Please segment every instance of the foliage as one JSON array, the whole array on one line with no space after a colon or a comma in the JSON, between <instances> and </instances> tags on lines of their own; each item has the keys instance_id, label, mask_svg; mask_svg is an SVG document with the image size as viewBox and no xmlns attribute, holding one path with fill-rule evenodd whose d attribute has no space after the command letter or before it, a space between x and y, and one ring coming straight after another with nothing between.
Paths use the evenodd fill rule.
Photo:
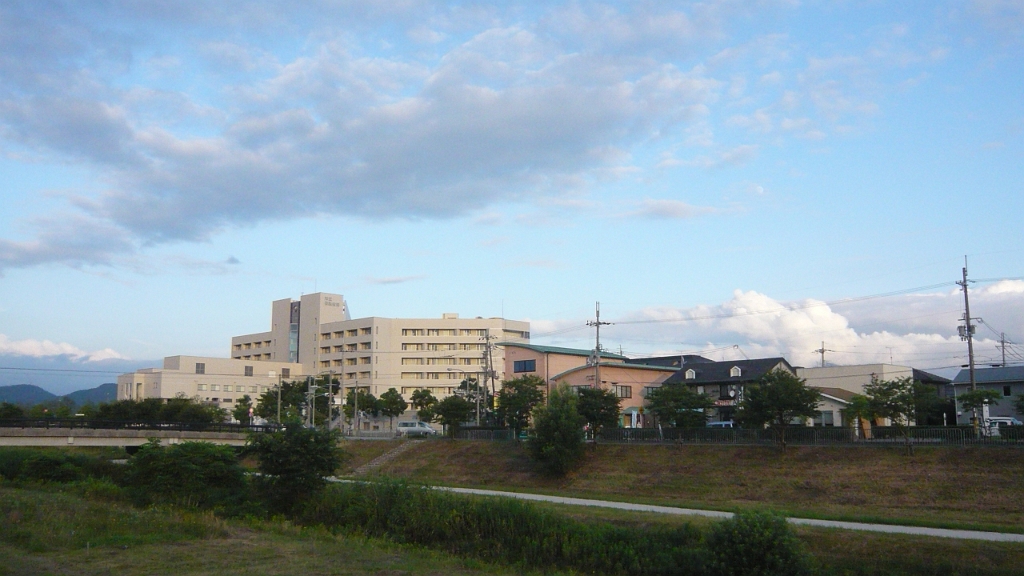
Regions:
<instances>
[{"instance_id":1,"label":"foliage","mask_svg":"<svg viewBox=\"0 0 1024 576\"><path fill-rule=\"evenodd\" d=\"M385 416L389 417L390 421L390 426L393 430L393 421L395 417L400 416L406 411L409 405L395 388L389 388L379 399L380 412Z\"/></svg>"},{"instance_id":2,"label":"foliage","mask_svg":"<svg viewBox=\"0 0 1024 576\"><path fill-rule=\"evenodd\" d=\"M912 387L912 393L914 397L914 405L913 418L917 426L934 425L942 425L943 413L947 405L939 395L937 387L933 385L928 384L918 381L914 381Z\"/></svg>"},{"instance_id":3,"label":"foliage","mask_svg":"<svg viewBox=\"0 0 1024 576\"><path fill-rule=\"evenodd\" d=\"M460 396L452 395L436 403L433 407L433 411L438 421L445 426L449 435L454 437L463 423L471 419L476 406Z\"/></svg>"},{"instance_id":4,"label":"foliage","mask_svg":"<svg viewBox=\"0 0 1024 576\"><path fill-rule=\"evenodd\" d=\"M889 418L892 425L904 438L907 452L912 454L913 446L910 440L910 424L916 410L916 398L913 380L909 377L904 377L891 380L881 380L873 375L871 383L864 386L865 395L868 399L871 413L874 418Z\"/></svg>"},{"instance_id":5,"label":"foliage","mask_svg":"<svg viewBox=\"0 0 1024 576\"><path fill-rule=\"evenodd\" d=\"M337 432L302 427L296 423L289 423L283 430L272 433L251 434L247 443L246 453L254 455L258 460L257 470L261 474L254 479L257 490L272 511L286 513L295 510L299 504L319 491L326 485L326 477L332 475L343 461L343 452L337 447Z\"/></svg>"},{"instance_id":6,"label":"foliage","mask_svg":"<svg viewBox=\"0 0 1024 576\"><path fill-rule=\"evenodd\" d=\"M436 416L433 410L434 406L438 401L428 389L418 389L411 394L412 407L417 410L417 416L420 421L427 422L432 422Z\"/></svg>"},{"instance_id":7,"label":"foliage","mask_svg":"<svg viewBox=\"0 0 1024 576\"><path fill-rule=\"evenodd\" d=\"M202 403L195 399L180 395L172 399L149 398L141 400L124 400L111 403L100 404L96 409L95 418L100 420L146 422L171 422L204 423L223 422L226 417L225 411L216 406Z\"/></svg>"},{"instance_id":8,"label":"foliage","mask_svg":"<svg viewBox=\"0 0 1024 576\"><path fill-rule=\"evenodd\" d=\"M1015 409L1018 413L1024 415L1024 394L1021 394L1015 397L1014 404Z\"/></svg>"},{"instance_id":9,"label":"foliage","mask_svg":"<svg viewBox=\"0 0 1024 576\"><path fill-rule=\"evenodd\" d=\"M596 440L604 427L617 428L620 422L620 400L613 391L596 388L580 388L578 393L577 410L584 419L595 440Z\"/></svg>"},{"instance_id":10,"label":"foliage","mask_svg":"<svg viewBox=\"0 0 1024 576\"><path fill-rule=\"evenodd\" d=\"M129 495L136 504L143 505L162 503L191 508L210 508L229 507L241 503L247 497L247 486L244 469L240 464L232 448L204 442L186 442L166 447L154 439L141 448L128 462L124 479Z\"/></svg>"},{"instance_id":11,"label":"foliage","mask_svg":"<svg viewBox=\"0 0 1024 576\"><path fill-rule=\"evenodd\" d=\"M237 401L232 411L232 415L235 420L243 424L251 424L250 410L253 406L252 400L249 395L245 395Z\"/></svg>"},{"instance_id":12,"label":"foliage","mask_svg":"<svg viewBox=\"0 0 1024 576\"><path fill-rule=\"evenodd\" d=\"M355 416L355 410L357 405L361 416L365 414L376 416L381 413L381 408L379 400L367 390L360 388L358 390L358 399L356 387L348 390L346 398L346 403L344 407L344 413L347 419L353 419Z\"/></svg>"},{"instance_id":13,"label":"foliage","mask_svg":"<svg viewBox=\"0 0 1024 576\"><path fill-rule=\"evenodd\" d=\"M72 482L90 477L109 479L118 477L121 471L119 467L100 457L81 453L75 453L57 449L17 447L0 447L0 476L9 480L44 482Z\"/></svg>"},{"instance_id":14,"label":"foliage","mask_svg":"<svg viewBox=\"0 0 1024 576\"><path fill-rule=\"evenodd\" d=\"M1001 397L1000 393L996 390L983 388L978 389L960 394L958 398L964 410L982 410L985 405L991 405L998 404Z\"/></svg>"},{"instance_id":15,"label":"foliage","mask_svg":"<svg viewBox=\"0 0 1024 576\"><path fill-rule=\"evenodd\" d=\"M764 375L757 384L747 387L736 414L736 420L744 426L754 428L767 425L773 430L776 440L785 451L786 445L785 433L792 421L813 418L816 414L821 395L818 391L806 385L806 381L784 370L778 369Z\"/></svg>"},{"instance_id":16,"label":"foliage","mask_svg":"<svg viewBox=\"0 0 1024 576\"><path fill-rule=\"evenodd\" d=\"M533 417L533 434L529 441L528 446L532 458L539 462L545 471L554 475L564 475L579 463L583 456L585 443L583 427L587 422L578 410L578 395L566 386L560 386L551 392L547 404L536 408Z\"/></svg>"},{"instance_id":17,"label":"foliage","mask_svg":"<svg viewBox=\"0 0 1024 576\"><path fill-rule=\"evenodd\" d=\"M533 375L529 375L503 382L501 390L497 393L497 417L505 426L514 430L517 434L527 427L531 413L535 407L543 401L544 395L542 390L545 385L542 379Z\"/></svg>"},{"instance_id":18,"label":"foliage","mask_svg":"<svg viewBox=\"0 0 1024 576\"><path fill-rule=\"evenodd\" d=\"M339 392L340 386L337 379L326 374L319 377L293 381L282 381L280 388L280 406L282 422L299 422L303 421L308 409L308 398L307 393L311 383L319 387L318 396L314 398L315 418L317 422L326 422L331 409L330 398L327 394L335 395ZM275 387L263 393L257 399L254 414L264 419L277 421L279 388Z\"/></svg>"},{"instance_id":19,"label":"foliage","mask_svg":"<svg viewBox=\"0 0 1024 576\"><path fill-rule=\"evenodd\" d=\"M0 419L17 418L22 418L25 416L25 412L20 406L6 402L0 403Z\"/></svg>"},{"instance_id":20,"label":"foliage","mask_svg":"<svg viewBox=\"0 0 1024 576\"><path fill-rule=\"evenodd\" d=\"M723 576L794 576L811 574L810 560L803 547L783 517L763 512L741 512L731 519L715 524L707 535L706 544L711 557L710 566L712 573Z\"/></svg>"},{"instance_id":21,"label":"foliage","mask_svg":"<svg viewBox=\"0 0 1024 576\"><path fill-rule=\"evenodd\" d=\"M849 404L841 410L845 421L854 425L857 431L857 438L865 438L864 424L864 420L871 420L873 417L870 399L866 396L858 394L854 394L851 398Z\"/></svg>"},{"instance_id":22,"label":"foliage","mask_svg":"<svg viewBox=\"0 0 1024 576\"><path fill-rule=\"evenodd\" d=\"M664 424L671 426L683 428L693 428L706 426L707 420L707 411L714 406L714 402L708 395L699 393L691 387L683 384L667 384L654 389L647 397L648 409Z\"/></svg>"},{"instance_id":23,"label":"foliage","mask_svg":"<svg viewBox=\"0 0 1024 576\"><path fill-rule=\"evenodd\" d=\"M700 533L690 525L633 527L574 520L517 500L497 498L470 498L392 481L332 486L305 509L298 521L306 524L321 525L374 537L385 537L400 543L430 547L456 554L519 567L596 574L675 575L705 574L705 554L701 546Z\"/></svg>"},{"instance_id":24,"label":"foliage","mask_svg":"<svg viewBox=\"0 0 1024 576\"><path fill-rule=\"evenodd\" d=\"M475 377L469 377L462 380L456 389L455 394L461 396L474 405L474 413L479 408L481 422L491 419L494 398L493 397L486 385L482 385Z\"/></svg>"}]
</instances>

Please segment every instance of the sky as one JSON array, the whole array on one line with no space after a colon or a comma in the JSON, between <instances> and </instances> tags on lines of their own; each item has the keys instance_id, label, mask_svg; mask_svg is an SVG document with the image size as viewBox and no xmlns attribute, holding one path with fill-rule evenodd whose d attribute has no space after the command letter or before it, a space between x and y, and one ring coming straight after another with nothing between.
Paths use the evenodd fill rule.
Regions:
<instances>
[{"instance_id":1,"label":"sky","mask_svg":"<svg viewBox=\"0 0 1024 576\"><path fill-rule=\"evenodd\" d=\"M176 354L228 357L230 336L269 330L271 301L320 291L344 294L354 317L500 316L530 321L534 343L593 348L595 303L601 302L602 347L629 355L700 353L715 359L784 355L793 365L832 364L891 362L949 374L966 361L966 345L956 336L964 298L956 284L967 261L979 363L1000 362L1003 334L1009 362L1024 359L1024 1L710 0L699 2L354 2L8 0L0 8L0 384L33 383L61 394Z\"/></svg>"}]
</instances>

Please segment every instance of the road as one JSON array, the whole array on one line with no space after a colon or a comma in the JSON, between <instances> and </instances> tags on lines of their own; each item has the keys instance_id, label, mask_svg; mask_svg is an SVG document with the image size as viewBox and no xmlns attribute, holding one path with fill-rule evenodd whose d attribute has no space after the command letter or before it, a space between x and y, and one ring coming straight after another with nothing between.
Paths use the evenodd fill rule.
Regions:
<instances>
[{"instance_id":1,"label":"road","mask_svg":"<svg viewBox=\"0 0 1024 576\"><path fill-rule=\"evenodd\" d=\"M1024 543L1024 534L945 529L908 526L795 518L786 518L790 524L816 527L936 537L969 540L978 540L1002 542ZM435 489L456 493L485 496L496 496L567 505L598 507L632 511L679 515L699 516L723 519L732 517L734 513L726 512L629 503L500 491L436 486Z\"/></svg>"}]
</instances>

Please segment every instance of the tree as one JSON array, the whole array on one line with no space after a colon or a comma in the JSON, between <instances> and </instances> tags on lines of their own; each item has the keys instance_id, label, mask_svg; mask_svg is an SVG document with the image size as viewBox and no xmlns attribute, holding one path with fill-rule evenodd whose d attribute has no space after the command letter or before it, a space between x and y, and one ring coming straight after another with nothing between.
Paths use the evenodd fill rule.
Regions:
<instances>
[{"instance_id":1,"label":"tree","mask_svg":"<svg viewBox=\"0 0 1024 576\"><path fill-rule=\"evenodd\" d=\"M394 388L389 388L379 399L380 412L385 416L389 417L390 421L390 428L393 429L393 421L396 416L401 416L409 406L400 393Z\"/></svg>"},{"instance_id":2,"label":"tree","mask_svg":"<svg viewBox=\"0 0 1024 576\"><path fill-rule=\"evenodd\" d=\"M0 403L0 419L15 418L23 418L25 415L24 410L19 406L8 402Z\"/></svg>"},{"instance_id":3,"label":"tree","mask_svg":"<svg viewBox=\"0 0 1024 576\"><path fill-rule=\"evenodd\" d=\"M245 395L237 401L235 406L232 411L233 418L239 422L245 424L251 422L250 414L250 410L253 406L252 400L249 395Z\"/></svg>"},{"instance_id":4,"label":"tree","mask_svg":"<svg viewBox=\"0 0 1024 576\"><path fill-rule=\"evenodd\" d=\"M881 380L873 375L871 383L865 385L864 389L873 417L889 418L892 425L904 438L908 454L913 454L913 445L910 439L910 425L916 410L916 400L913 380L909 377L904 377L891 380Z\"/></svg>"},{"instance_id":5,"label":"tree","mask_svg":"<svg viewBox=\"0 0 1024 576\"><path fill-rule=\"evenodd\" d=\"M257 468L259 475L254 477L255 486L272 511L284 513L294 512L304 500L313 496L326 486L327 480L342 463L344 454L337 446L338 437L336 431L303 427L299 422L290 422L282 430L272 433L254 433L250 435L246 447L246 453L254 455L258 460Z\"/></svg>"},{"instance_id":6,"label":"tree","mask_svg":"<svg viewBox=\"0 0 1024 576\"><path fill-rule=\"evenodd\" d=\"M653 390L646 396L650 412L656 415L660 422L669 426L684 428L704 427L707 422L707 411L714 406L713 400L707 395L696 392L693 388L682 384L667 384Z\"/></svg>"},{"instance_id":7,"label":"tree","mask_svg":"<svg viewBox=\"0 0 1024 576\"><path fill-rule=\"evenodd\" d=\"M268 420L277 420L279 393L280 395L280 407L281 421L286 422L292 421L297 422L301 421L301 410L306 401L306 387L305 382L294 381L290 382L285 381L280 383L280 389L275 388L263 393L258 397L255 409L255 415Z\"/></svg>"},{"instance_id":8,"label":"tree","mask_svg":"<svg viewBox=\"0 0 1024 576\"><path fill-rule=\"evenodd\" d=\"M238 504L246 499L246 471L239 462L232 447L202 442L186 442L165 447L160 444L159 440L153 439L139 450L127 463L124 480L132 499L138 504L166 503L180 506L208 508Z\"/></svg>"},{"instance_id":9,"label":"tree","mask_svg":"<svg viewBox=\"0 0 1024 576\"><path fill-rule=\"evenodd\" d=\"M852 424L857 432L857 438L865 438L865 431L863 425L863 421L873 418L870 401L868 397L860 394L856 394L851 397L850 402L847 407L842 410L844 419Z\"/></svg>"},{"instance_id":10,"label":"tree","mask_svg":"<svg viewBox=\"0 0 1024 576\"><path fill-rule=\"evenodd\" d=\"M374 416L380 415L380 404L378 399L367 390L360 388L358 390L358 406L360 414L368 414ZM351 419L355 418L356 398L356 389L352 388L347 392L346 403L344 407L344 411L346 418Z\"/></svg>"},{"instance_id":11,"label":"tree","mask_svg":"<svg viewBox=\"0 0 1024 576\"><path fill-rule=\"evenodd\" d=\"M463 423L469 420L475 409L475 405L459 396L452 395L434 404L433 410L439 422L446 427L449 435L454 438Z\"/></svg>"},{"instance_id":12,"label":"tree","mask_svg":"<svg viewBox=\"0 0 1024 576\"><path fill-rule=\"evenodd\" d=\"M912 387L912 393L914 397L914 407L913 418L917 426L936 425L941 425L943 421L943 414L945 407L943 400L939 395L936 386L923 383L919 381L914 381Z\"/></svg>"},{"instance_id":13,"label":"tree","mask_svg":"<svg viewBox=\"0 0 1024 576\"><path fill-rule=\"evenodd\" d=\"M470 402L474 404L474 411L479 405L481 421L488 413L493 403L493 399L487 387L480 384L476 378L470 377L462 380L459 386L455 391L455 394L461 396Z\"/></svg>"},{"instance_id":14,"label":"tree","mask_svg":"<svg viewBox=\"0 0 1024 576\"><path fill-rule=\"evenodd\" d=\"M805 381L786 371L779 369L766 374L755 384L747 388L736 413L736 420L746 427L761 427L767 425L773 432L777 442L785 451L786 447L785 432L794 420L805 420L816 416L821 395L818 391L807 386Z\"/></svg>"},{"instance_id":15,"label":"tree","mask_svg":"<svg viewBox=\"0 0 1024 576\"><path fill-rule=\"evenodd\" d=\"M560 476L566 474L583 458L585 441L583 428L587 421L578 411L579 396L564 384L551 392L547 405L538 406L533 413L533 435L528 442L528 448L531 455L549 473Z\"/></svg>"},{"instance_id":16,"label":"tree","mask_svg":"<svg viewBox=\"0 0 1024 576\"><path fill-rule=\"evenodd\" d=\"M438 401L428 389L419 389L412 392L411 399L413 408L417 410L417 415L418 419L424 422L432 422L435 418L433 407Z\"/></svg>"},{"instance_id":17,"label":"tree","mask_svg":"<svg viewBox=\"0 0 1024 576\"><path fill-rule=\"evenodd\" d=\"M998 391L990 389L978 388L978 389L960 394L958 398L964 410L975 411L983 411L984 405L989 405L998 404L1001 395ZM974 421L976 426L981 422Z\"/></svg>"},{"instance_id":18,"label":"tree","mask_svg":"<svg viewBox=\"0 0 1024 576\"><path fill-rule=\"evenodd\" d=\"M496 413L499 419L506 427L513 429L517 436L529 423L530 415L534 408L544 400L542 389L544 382L540 377L529 375L503 382L502 387L497 396L498 405Z\"/></svg>"},{"instance_id":19,"label":"tree","mask_svg":"<svg viewBox=\"0 0 1024 576\"><path fill-rule=\"evenodd\" d=\"M1021 394L1015 397L1014 406L1018 413L1024 415L1024 394Z\"/></svg>"},{"instance_id":20,"label":"tree","mask_svg":"<svg viewBox=\"0 0 1024 576\"><path fill-rule=\"evenodd\" d=\"M585 420L588 427L596 441L603 428L607 427L612 428L618 427L620 412L620 400L613 391L596 388L579 388L577 407L580 414Z\"/></svg>"}]
</instances>

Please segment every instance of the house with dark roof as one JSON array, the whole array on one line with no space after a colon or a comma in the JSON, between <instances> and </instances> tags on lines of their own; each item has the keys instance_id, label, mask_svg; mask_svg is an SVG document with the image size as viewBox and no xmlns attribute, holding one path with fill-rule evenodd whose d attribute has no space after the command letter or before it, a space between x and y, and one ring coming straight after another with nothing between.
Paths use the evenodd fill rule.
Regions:
<instances>
[{"instance_id":1,"label":"house with dark roof","mask_svg":"<svg viewBox=\"0 0 1024 576\"><path fill-rule=\"evenodd\" d=\"M978 389L990 389L998 392L1000 398L997 404L993 404L987 407L988 414L982 417L1014 417L1020 420L1024 420L1024 414L1017 410L1014 405L1017 397L1024 394L1024 366L1004 366L1000 367L975 368L975 382ZM962 369L953 380L951 386L947 387L946 396L957 396L971 389L969 369ZM958 424L969 425L971 416L970 412L964 410L957 404L957 418Z\"/></svg>"},{"instance_id":2,"label":"house with dark roof","mask_svg":"<svg viewBox=\"0 0 1024 576\"><path fill-rule=\"evenodd\" d=\"M766 374L775 370L782 370L795 375L796 371L784 357L722 361L712 361L699 356L695 361L684 362L678 371L664 381L661 385L682 384L695 388L696 392L706 394L712 397L715 407L711 417L711 421L727 421L732 420L738 405L742 398L745 387L756 383Z\"/></svg>"}]
</instances>

